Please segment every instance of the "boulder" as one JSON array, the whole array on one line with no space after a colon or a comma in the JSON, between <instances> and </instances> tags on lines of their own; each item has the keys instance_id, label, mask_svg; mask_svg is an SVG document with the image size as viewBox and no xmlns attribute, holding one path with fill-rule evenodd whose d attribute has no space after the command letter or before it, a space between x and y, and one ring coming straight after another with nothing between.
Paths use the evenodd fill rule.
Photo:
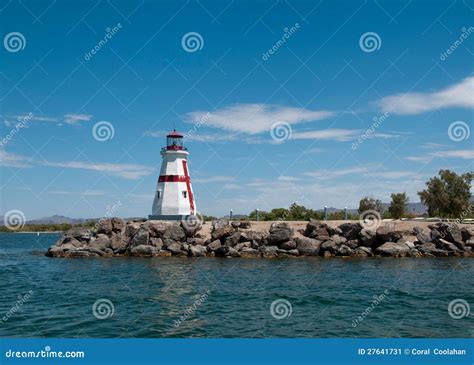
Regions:
<instances>
[{"instance_id":1,"label":"boulder","mask_svg":"<svg viewBox=\"0 0 474 365\"><path fill-rule=\"evenodd\" d=\"M90 239L92 235L92 233L90 229L86 227L73 227L71 228L65 232L65 236L67 237L71 237L75 238L80 241L86 241Z\"/></svg>"},{"instance_id":2,"label":"boulder","mask_svg":"<svg viewBox=\"0 0 474 365\"><path fill-rule=\"evenodd\" d=\"M277 258L278 256L278 250L279 250L277 246L264 246L260 247L260 250L262 257L267 258Z\"/></svg>"},{"instance_id":3,"label":"boulder","mask_svg":"<svg viewBox=\"0 0 474 365\"><path fill-rule=\"evenodd\" d=\"M240 252L241 257L244 258L256 258L260 257L260 251L255 249L249 248L243 248Z\"/></svg>"},{"instance_id":4,"label":"boulder","mask_svg":"<svg viewBox=\"0 0 474 365\"><path fill-rule=\"evenodd\" d=\"M246 242L242 242L235 245L234 248L238 251L242 250L244 248L251 248L251 242L247 241Z\"/></svg>"},{"instance_id":5,"label":"boulder","mask_svg":"<svg viewBox=\"0 0 474 365\"><path fill-rule=\"evenodd\" d=\"M461 251L460 250L455 244L441 238L436 242L436 247L442 250L445 250L453 253L457 253Z\"/></svg>"},{"instance_id":6,"label":"boulder","mask_svg":"<svg viewBox=\"0 0 474 365\"><path fill-rule=\"evenodd\" d=\"M238 244L241 237L241 233L239 232L235 232L235 233L225 239L225 246L232 247L236 246Z\"/></svg>"},{"instance_id":7,"label":"boulder","mask_svg":"<svg viewBox=\"0 0 474 365\"><path fill-rule=\"evenodd\" d=\"M448 241L455 244L458 248L462 248L463 244L463 238L461 230L456 224L437 223L437 224L430 226L432 228L432 232L435 236L435 240L440 238Z\"/></svg>"},{"instance_id":8,"label":"boulder","mask_svg":"<svg viewBox=\"0 0 474 365\"><path fill-rule=\"evenodd\" d=\"M161 250L163 246L163 242L161 238L153 237L152 236L149 240L149 244L154 247L158 250Z\"/></svg>"},{"instance_id":9,"label":"boulder","mask_svg":"<svg viewBox=\"0 0 474 365\"><path fill-rule=\"evenodd\" d=\"M474 228L472 227L464 227L460 229L461 233L462 239L464 242L471 240L474 236Z\"/></svg>"},{"instance_id":10,"label":"boulder","mask_svg":"<svg viewBox=\"0 0 474 365\"><path fill-rule=\"evenodd\" d=\"M293 241L288 241L280 243L278 246L280 249L285 250L293 250L297 248L297 246L296 242L292 240Z\"/></svg>"},{"instance_id":11,"label":"boulder","mask_svg":"<svg viewBox=\"0 0 474 365\"><path fill-rule=\"evenodd\" d=\"M230 236L235 233L235 229L230 225L228 224L226 225L212 230L211 235L211 239L214 240L218 239L222 242L224 242L226 238Z\"/></svg>"},{"instance_id":12,"label":"boulder","mask_svg":"<svg viewBox=\"0 0 474 365\"><path fill-rule=\"evenodd\" d=\"M391 229L387 226L381 226L376 229L376 231L377 239L381 242L397 242L403 236L402 232L398 231L395 231Z\"/></svg>"},{"instance_id":13,"label":"boulder","mask_svg":"<svg viewBox=\"0 0 474 365\"><path fill-rule=\"evenodd\" d=\"M271 233L267 237L267 241L269 245L276 245L283 242L288 241L293 237L294 231L293 229L289 227L288 223L284 222L272 222L269 232Z\"/></svg>"},{"instance_id":14,"label":"boulder","mask_svg":"<svg viewBox=\"0 0 474 365\"><path fill-rule=\"evenodd\" d=\"M229 253L230 247L225 246L221 246L214 250L215 257L225 257Z\"/></svg>"},{"instance_id":15,"label":"boulder","mask_svg":"<svg viewBox=\"0 0 474 365\"><path fill-rule=\"evenodd\" d=\"M126 225L125 230L125 236L128 237L133 237L139 230L141 226L141 224L137 222L130 222Z\"/></svg>"},{"instance_id":16,"label":"boulder","mask_svg":"<svg viewBox=\"0 0 474 365\"><path fill-rule=\"evenodd\" d=\"M341 242L333 241L334 242L339 246L343 244L348 247L352 249L355 249L360 246L359 241L355 239L356 240L350 240L345 242ZM332 241L334 237L331 237L331 239Z\"/></svg>"},{"instance_id":17,"label":"boulder","mask_svg":"<svg viewBox=\"0 0 474 365\"><path fill-rule=\"evenodd\" d=\"M312 238L302 237L298 237L295 239L296 247L296 248L301 255L314 256L318 255L321 247L321 241Z\"/></svg>"},{"instance_id":18,"label":"boulder","mask_svg":"<svg viewBox=\"0 0 474 365\"><path fill-rule=\"evenodd\" d=\"M354 251L353 255L357 257L366 257L371 256L373 255L372 251L370 247L361 246L357 248Z\"/></svg>"},{"instance_id":19,"label":"boulder","mask_svg":"<svg viewBox=\"0 0 474 365\"><path fill-rule=\"evenodd\" d=\"M363 246L367 247L371 247L375 244L376 240L376 233L374 230L362 229L359 233L360 245Z\"/></svg>"},{"instance_id":20,"label":"boulder","mask_svg":"<svg viewBox=\"0 0 474 365\"><path fill-rule=\"evenodd\" d=\"M241 235L241 241L246 241L255 242L257 246L259 246L263 244L265 237L265 233L260 231L248 230L244 230L246 231L240 231Z\"/></svg>"},{"instance_id":21,"label":"boulder","mask_svg":"<svg viewBox=\"0 0 474 365\"><path fill-rule=\"evenodd\" d=\"M357 239L362 228L361 224L357 222L358 223L345 223L339 226L339 227L342 232L342 236L343 236L348 240Z\"/></svg>"},{"instance_id":22,"label":"boulder","mask_svg":"<svg viewBox=\"0 0 474 365\"><path fill-rule=\"evenodd\" d=\"M424 231L419 231L416 234L417 241L421 244L426 244L431 242L431 237L423 232Z\"/></svg>"},{"instance_id":23,"label":"boulder","mask_svg":"<svg viewBox=\"0 0 474 365\"><path fill-rule=\"evenodd\" d=\"M162 221L150 220L145 223L147 227L151 237L163 238L166 231L170 224Z\"/></svg>"},{"instance_id":24,"label":"boulder","mask_svg":"<svg viewBox=\"0 0 474 365\"><path fill-rule=\"evenodd\" d=\"M242 229L247 229L251 228L251 222L249 221L240 221L240 223L239 228Z\"/></svg>"},{"instance_id":25,"label":"boulder","mask_svg":"<svg viewBox=\"0 0 474 365\"><path fill-rule=\"evenodd\" d=\"M147 228L141 227L138 231L133 237L131 241L131 247L142 245L148 245L149 238L149 234L148 230L145 229Z\"/></svg>"},{"instance_id":26,"label":"boulder","mask_svg":"<svg viewBox=\"0 0 474 365\"><path fill-rule=\"evenodd\" d=\"M198 218L199 217L191 217L183 221L181 221L181 227L185 233L186 237L194 237L198 231L202 230L202 226Z\"/></svg>"},{"instance_id":27,"label":"boulder","mask_svg":"<svg viewBox=\"0 0 474 365\"><path fill-rule=\"evenodd\" d=\"M67 251L64 255L64 257L74 258L83 257L97 257L101 256L96 252L92 252L88 250L82 249L74 249L76 250L71 250Z\"/></svg>"},{"instance_id":28,"label":"boulder","mask_svg":"<svg viewBox=\"0 0 474 365\"><path fill-rule=\"evenodd\" d=\"M126 222L125 224L125 220L122 219L117 217L114 217L111 219L112 229L115 232L120 232L124 229Z\"/></svg>"},{"instance_id":29,"label":"boulder","mask_svg":"<svg viewBox=\"0 0 474 365\"><path fill-rule=\"evenodd\" d=\"M182 253L181 246L181 244L180 243L166 240L165 242L164 240L164 246L166 250L172 253L172 255L178 255Z\"/></svg>"},{"instance_id":30,"label":"boulder","mask_svg":"<svg viewBox=\"0 0 474 365\"><path fill-rule=\"evenodd\" d=\"M101 218L98 223L97 233L101 233L109 235L110 234L111 234L113 230L113 226L112 221L111 219L107 219Z\"/></svg>"},{"instance_id":31,"label":"boulder","mask_svg":"<svg viewBox=\"0 0 474 365\"><path fill-rule=\"evenodd\" d=\"M403 243L393 242L386 242L380 246L375 249L376 253L377 253L383 256L387 256L402 257L407 255L410 250L408 246Z\"/></svg>"},{"instance_id":32,"label":"boulder","mask_svg":"<svg viewBox=\"0 0 474 365\"><path fill-rule=\"evenodd\" d=\"M104 234L98 234L98 235L95 239L90 241L89 246L95 248L99 250L103 250L107 248L111 248L112 247L112 243L110 237Z\"/></svg>"},{"instance_id":33,"label":"boulder","mask_svg":"<svg viewBox=\"0 0 474 365\"><path fill-rule=\"evenodd\" d=\"M234 257L240 257L240 253L234 248L233 247L229 247L228 250L227 256Z\"/></svg>"},{"instance_id":34,"label":"boulder","mask_svg":"<svg viewBox=\"0 0 474 365\"><path fill-rule=\"evenodd\" d=\"M179 242L185 241L186 235L180 224L181 223L174 223L170 225L169 225L163 235L163 239L170 239Z\"/></svg>"},{"instance_id":35,"label":"boulder","mask_svg":"<svg viewBox=\"0 0 474 365\"><path fill-rule=\"evenodd\" d=\"M207 252L207 250L206 246L194 245L190 245L189 250L190 257L191 256L196 257L199 257L206 256Z\"/></svg>"},{"instance_id":36,"label":"boulder","mask_svg":"<svg viewBox=\"0 0 474 365\"><path fill-rule=\"evenodd\" d=\"M350 256L353 254L353 250L349 247L346 245L343 244L338 246L335 252L336 256Z\"/></svg>"},{"instance_id":37,"label":"boulder","mask_svg":"<svg viewBox=\"0 0 474 365\"><path fill-rule=\"evenodd\" d=\"M120 234L115 234L110 237L110 246L115 253L123 253L127 250L129 243L128 239Z\"/></svg>"},{"instance_id":38,"label":"boulder","mask_svg":"<svg viewBox=\"0 0 474 365\"><path fill-rule=\"evenodd\" d=\"M186 240L187 243L191 245L198 245L205 246L206 244L206 239L199 237L188 237Z\"/></svg>"},{"instance_id":39,"label":"boulder","mask_svg":"<svg viewBox=\"0 0 474 365\"><path fill-rule=\"evenodd\" d=\"M148 245L138 245L133 247L132 247L130 252L132 256L152 256L156 254L159 250L155 247Z\"/></svg>"},{"instance_id":40,"label":"boulder","mask_svg":"<svg viewBox=\"0 0 474 365\"><path fill-rule=\"evenodd\" d=\"M222 246L220 240L216 239L207 245L207 250L211 252L213 252L215 251Z\"/></svg>"},{"instance_id":41,"label":"boulder","mask_svg":"<svg viewBox=\"0 0 474 365\"><path fill-rule=\"evenodd\" d=\"M334 241L330 240L327 240L323 242L320 247L320 252L324 254L326 252L333 254L337 251L338 247L338 246Z\"/></svg>"}]
</instances>

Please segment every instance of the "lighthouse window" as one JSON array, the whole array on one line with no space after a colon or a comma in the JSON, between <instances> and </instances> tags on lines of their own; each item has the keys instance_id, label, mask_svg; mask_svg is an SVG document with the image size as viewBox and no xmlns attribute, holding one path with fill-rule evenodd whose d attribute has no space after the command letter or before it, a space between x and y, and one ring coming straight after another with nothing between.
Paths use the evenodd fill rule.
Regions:
<instances>
[{"instance_id":1,"label":"lighthouse window","mask_svg":"<svg viewBox=\"0 0 474 365\"><path fill-rule=\"evenodd\" d=\"M161 191L157 191L157 197L158 199L161 198Z\"/></svg>"},{"instance_id":2,"label":"lighthouse window","mask_svg":"<svg viewBox=\"0 0 474 365\"><path fill-rule=\"evenodd\" d=\"M187 196L187 191L182 191L183 197L186 198Z\"/></svg>"}]
</instances>

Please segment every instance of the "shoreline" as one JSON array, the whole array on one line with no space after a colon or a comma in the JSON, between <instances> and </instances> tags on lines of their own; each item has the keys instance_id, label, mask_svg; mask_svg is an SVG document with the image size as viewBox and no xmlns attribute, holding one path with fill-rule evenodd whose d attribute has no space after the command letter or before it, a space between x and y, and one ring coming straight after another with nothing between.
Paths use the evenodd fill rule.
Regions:
<instances>
[{"instance_id":1,"label":"shoreline","mask_svg":"<svg viewBox=\"0 0 474 365\"><path fill-rule=\"evenodd\" d=\"M74 227L64 233L57 243L48 249L46 256L53 257L121 257L125 256L148 257L212 257L253 258L292 258L312 256L349 258L358 257L474 257L474 227L469 225L423 222L391 221L346 222L336 221L283 222L215 221L211 223L158 221L152 220L134 220L128 221L118 218L112 218L101 221L97 228Z\"/></svg>"}]
</instances>

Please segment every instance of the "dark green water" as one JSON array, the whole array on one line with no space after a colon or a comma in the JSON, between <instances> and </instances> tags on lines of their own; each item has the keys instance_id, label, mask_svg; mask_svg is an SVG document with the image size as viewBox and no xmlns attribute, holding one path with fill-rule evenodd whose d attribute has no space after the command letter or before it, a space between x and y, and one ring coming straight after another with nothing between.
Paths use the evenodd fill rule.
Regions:
<instances>
[{"instance_id":1,"label":"dark green water","mask_svg":"<svg viewBox=\"0 0 474 365\"><path fill-rule=\"evenodd\" d=\"M262 259L165 258L52 259L33 252L46 250L59 236L55 234L0 234L0 331L0 336L41 337L474 337L474 316L454 320L448 313L448 302L461 298L474 305L474 260L466 258L424 259L321 259L315 258L274 260ZM99 320L93 313L93 305L99 299L109 299L113 305L113 316ZM273 313L284 317L277 320L271 313L271 303L282 298L291 304L291 315L285 316L286 311ZM354 322L363 311L367 315L358 323ZM374 305L374 295L382 296ZM111 313L98 311L99 316Z\"/></svg>"}]
</instances>

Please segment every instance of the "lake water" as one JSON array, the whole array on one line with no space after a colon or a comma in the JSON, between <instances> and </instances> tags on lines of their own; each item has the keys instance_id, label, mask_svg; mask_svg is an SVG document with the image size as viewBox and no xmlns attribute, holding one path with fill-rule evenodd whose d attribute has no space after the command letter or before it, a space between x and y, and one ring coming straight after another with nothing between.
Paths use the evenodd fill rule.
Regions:
<instances>
[{"instance_id":1,"label":"lake water","mask_svg":"<svg viewBox=\"0 0 474 365\"><path fill-rule=\"evenodd\" d=\"M298 259L148 258L54 259L40 254L58 239L59 234L0 234L0 337L19 337L474 337L473 315L458 319L452 318L448 312L448 304L455 299L464 299L474 309L474 262L473 258L335 259L310 258Z\"/></svg>"}]
</instances>

